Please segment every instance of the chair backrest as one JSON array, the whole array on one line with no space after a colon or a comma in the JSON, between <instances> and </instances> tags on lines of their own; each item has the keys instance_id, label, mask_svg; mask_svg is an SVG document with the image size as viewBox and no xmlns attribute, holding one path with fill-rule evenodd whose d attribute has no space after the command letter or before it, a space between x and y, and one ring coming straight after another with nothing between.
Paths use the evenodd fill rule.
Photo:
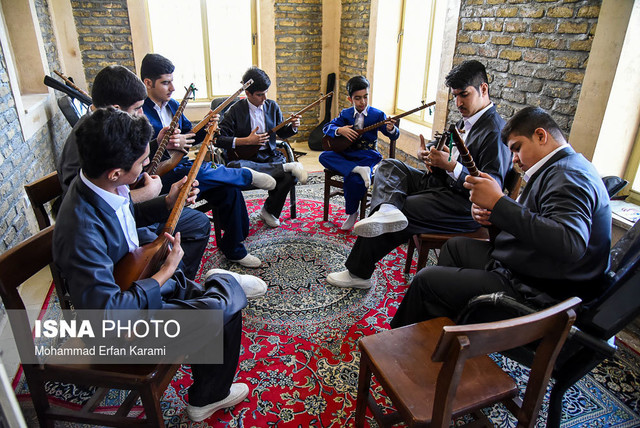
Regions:
<instances>
[{"instance_id":1,"label":"chair backrest","mask_svg":"<svg viewBox=\"0 0 640 428\"><path fill-rule=\"evenodd\" d=\"M625 327L640 314L640 222L636 222L632 228L615 244L610 253L610 266L606 276L606 290L599 298L589 304L586 310L581 313L577 324L581 329L602 339L608 339Z\"/></svg>"},{"instance_id":2,"label":"chair backrest","mask_svg":"<svg viewBox=\"0 0 640 428\"><path fill-rule=\"evenodd\" d=\"M580 298L574 297L545 310L513 319L489 323L454 326L445 326L432 357L434 362L444 362L438 377L434 403L434 414L431 426L449 426L452 406L456 391L466 359L495 352L500 352L534 342L539 340L522 406L516 416L520 426L531 426L535 421L557 356L565 341L571 326L575 320L576 314L574 310L581 302Z\"/></svg>"},{"instance_id":3,"label":"chair backrest","mask_svg":"<svg viewBox=\"0 0 640 428\"><path fill-rule=\"evenodd\" d=\"M210 105L211 110L214 110L224 102L227 98L225 97L221 97L217 98L214 98L211 102L211 107ZM219 114L220 114L220 119L218 120L222 121L224 115L234 104L240 100L240 97L236 97L236 99L234 100L222 110Z\"/></svg>"},{"instance_id":4,"label":"chair backrest","mask_svg":"<svg viewBox=\"0 0 640 428\"><path fill-rule=\"evenodd\" d=\"M74 127L80 118L81 115L74 104L71 97L67 95L58 98L57 103L60 109L67 120L71 127Z\"/></svg>"},{"instance_id":5,"label":"chair backrest","mask_svg":"<svg viewBox=\"0 0 640 428\"><path fill-rule=\"evenodd\" d=\"M33 208L38 224L40 230L41 230L51 225L51 221L46 208L47 203L62 195L62 188L56 171L55 171L39 179L24 186L27 195Z\"/></svg>"},{"instance_id":6,"label":"chair backrest","mask_svg":"<svg viewBox=\"0 0 640 428\"><path fill-rule=\"evenodd\" d=\"M24 303L18 291L18 287L42 269L52 262L52 243L54 226L50 226L0 255L0 296L8 312L8 316L20 355L33 355L33 339Z\"/></svg>"}]
</instances>

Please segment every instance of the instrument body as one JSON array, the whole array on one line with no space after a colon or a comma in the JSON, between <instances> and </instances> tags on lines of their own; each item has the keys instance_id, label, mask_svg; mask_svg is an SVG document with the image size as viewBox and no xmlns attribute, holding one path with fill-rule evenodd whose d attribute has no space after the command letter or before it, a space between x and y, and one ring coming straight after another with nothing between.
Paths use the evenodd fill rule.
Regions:
<instances>
[{"instance_id":1,"label":"instrument body","mask_svg":"<svg viewBox=\"0 0 640 428\"><path fill-rule=\"evenodd\" d=\"M227 158L231 161L245 159L250 159L254 157L262 146L263 145L243 145L241 146L237 146L233 149L227 150ZM288 118L268 131L268 133L272 135L276 133L285 126L294 121L296 117L301 115L321 102L328 98L333 96L333 91L328 93L299 111L293 114Z\"/></svg>"},{"instance_id":2,"label":"instrument body","mask_svg":"<svg viewBox=\"0 0 640 428\"><path fill-rule=\"evenodd\" d=\"M114 267L114 279L123 292L128 290L136 280L150 277L158 271L166 258L169 251L169 242L164 233L173 235L177 224L188 197L194 181L207 153L210 141L217 128L217 123L213 123L207 131L207 135L187 177L186 183L182 186L172 210L160 235L152 242L142 246L124 256Z\"/></svg>"},{"instance_id":3,"label":"instrument body","mask_svg":"<svg viewBox=\"0 0 640 428\"><path fill-rule=\"evenodd\" d=\"M323 150L328 151L343 152L359 141L359 138L352 141L345 137L340 135L333 137L324 134L322 141L322 146ZM425 108L430 107L437 103L434 101L398 115L388 118L385 120L371 125L359 130L355 130L360 136L367 132L378 128L384 125L391 120L396 120L412 114Z\"/></svg>"}]
</instances>

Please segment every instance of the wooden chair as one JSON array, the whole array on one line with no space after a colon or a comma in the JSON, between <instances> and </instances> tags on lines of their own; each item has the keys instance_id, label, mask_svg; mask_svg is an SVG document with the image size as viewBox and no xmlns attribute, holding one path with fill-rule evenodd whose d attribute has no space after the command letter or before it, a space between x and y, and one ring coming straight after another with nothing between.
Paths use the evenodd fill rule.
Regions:
<instances>
[{"instance_id":1,"label":"wooden chair","mask_svg":"<svg viewBox=\"0 0 640 428\"><path fill-rule=\"evenodd\" d=\"M414 251L418 249L418 259L416 269L418 271L425 267L430 250L439 250L449 238L460 236L480 240L489 241L491 237L491 230L485 227L482 227L473 232L459 233L430 233L416 234L409 240L406 260L405 264L404 273L409 273L413 257ZM507 195L513 199L516 199L519 193L522 181L520 173L512 168L507 174L504 187Z\"/></svg>"},{"instance_id":2,"label":"wooden chair","mask_svg":"<svg viewBox=\"0 0 640 428\"><path fill-rule=\"evenodd\" d=\"M325 178L324 179L324 198L323 221L328 222L330 206L330 199L335 196L344 196L344 183L342 175L335 171L328 169L324 169ZM361 220L365 218L371 195L368 190L366 195L361 199L359 212ZM390 138L389 147L389 158L395 158L396 146L397 139L392 141ZM399 126L400 119L398 119L395 126ZM333 186L336 190L331 190ZM373 175L371 181L373 183Z\"/></svg>"},{"instance_id":3,"label":"wooden chair","mask_svg":"<svg viewBox=\"0 0 640 428\"><path fill-rule=\"evenodd\" d=\"M606 290L598 298L591 302L587 302L580 311L568 338L555 363L553 375L555 382L550 395L547 422L549 428L559 427L562 415L564 394L567 390L604 360L614 356L616 348L610 339L640 315L640 222L637 223L615 244L610 253L610 266L603 280L602 290ZM479 296L471 300L458 319L462 324L473 320L476 309L480 309L484 313L496 313L520 315L534 312L535 310L498 293L490 295ZM509 357L526 365L531 366L535 353L535 349L524 347L505 352Z\"/></svg>"},{"instance_id":4,"label":"wooden chair","mask_svg":"<svg viewBox=\"0 0 640 428\"><path fill-rule=\"evenodd\" d=\"M161 396L178 368L179 364L165 365L114 365L96 364L70 365L64 363L64 357L59 357L62 361L47 361L42 364L23 364L24 373L40 426L52 427L55 420L121 427L140 426L155 427L164 426L160 402ZM9 320L22 362L29 361L28 356L32 356L35 348L31 329L23 301L18 292L18 287L38 271L52 262L52 241L54 226L50 226L34 236L0 255L0 295L7 310ZM97 387L96 391L80 410L51 406L44 386L47 381L53 381ZM93 413L95 409L111 388L131 391L115 414ZM136 403L139 396L142 401L146 418L142 419L135 416L127 417L131 409ZM76 348L83 345L80 339L70 339L62 345Z\"/></svg>"},{"instance_id":5,"label":"wooden chair","mask_svg":"<svg viewBox=\"0 0 640 428\"><path fill-rule=\"evenodd\" d=\"M534 427L555 359L563 345L576 315L573 309L580 303L580 299L572 298L544 311L517 318L491 323L456 326L448 318L439 318L365 337L360 340L361 358L355 420L357 428L364 426L366 408L369 407L380 426L388 426L403 421L410 427L449 427L451 419L471 413L476 419L474 426L478 426L478 419L490 424L480 409L501 402L517 417L520 427ZM540 340L523 401L517 399L518 389L514 380L499 368L487 354L497 352ZM374 374L397 411L385 415L369 392L371 374Z\"/></svg>"},{"instance_id":6,"label":"wooden chair","mask_svg":"<svg viewBox=\"0 0 640 428\"><path fill-rule=\"evenodd\" d=\"M56 171L23 186L28 197L37 220L39 229L42 230L48 227L52 224L51 219L47 210L47 204L51 202L51 208L52 212L56 199L62 195L62 188ZM51 263L50 268L55 289L62 309L72 309L71 300L65 284L55 265Z\"/></svg>"}]
</instances>

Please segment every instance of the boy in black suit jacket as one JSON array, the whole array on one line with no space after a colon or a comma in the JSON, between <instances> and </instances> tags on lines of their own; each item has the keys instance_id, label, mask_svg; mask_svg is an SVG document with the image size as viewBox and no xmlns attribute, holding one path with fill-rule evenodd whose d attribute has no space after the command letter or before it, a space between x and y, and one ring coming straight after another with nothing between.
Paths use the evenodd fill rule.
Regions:
<instances>
[{"instance_id":1,"label":"boy in black suit jacket","mask_svg":"<svg viewBox=\"0 0 640 428\"><path fill-rule=\"evenodd\" d=\"M269 195L260 213L261 217L269 227L278 227L280 223L279 218L288 193L297 180L305 185L307 178L307 173L299 162L291 162L287 163L285 157L276 149L276 136L284 139L295 135L300 122L298 117L275 133L268 132L283 121L283 117L279 107L275 101L267 99L267 92L270 86L271 82L267 74L262 70L256 67L252 67L245 72L242 78L243 83L253 78L253 83L245 90L246 98L235 103L225 114L220 124L220 135L217 139L216 145L228 151L241 146L261 146L256 154L249 159L236 160L228 163L228 167L245 167L271 175L276 181L276 188L269 191Z\"/></svg>"}]
</instances>

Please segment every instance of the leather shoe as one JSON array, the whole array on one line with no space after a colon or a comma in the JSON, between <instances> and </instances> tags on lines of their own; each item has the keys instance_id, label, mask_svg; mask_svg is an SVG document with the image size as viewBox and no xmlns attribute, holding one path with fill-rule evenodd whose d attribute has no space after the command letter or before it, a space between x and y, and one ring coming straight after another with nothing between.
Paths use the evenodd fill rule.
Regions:
<instances>
[{"instance_id":1,"label":"leather shoe","mask_svg":"<svg viewBox=\"0 0 640 428\"><path fill-rule=\"evenodd\" d=\"M246 384L240 383L233 383L231 386L229 395L222 400L203 406L197 406L187 405L186 412L190 419L195 422L199 422L205 420L217 411L224 408L232 407L241 402L248 396L249 388Z\"/></svg>"},{"instance_id":2,"label":"leather shoe","mask_svg":"<svg viewBox=\"0 0 640 428\"><path fill-rule=\"evenodd\" d=\"M280 222L278 218L267 212L265 208L263 207L260 212L260 216L265 223L270 227L275 228L280 226Z\"/></svg>"},{"instance_id":3,"label":"leather shoe","mask_svg":"<svg viewBox=\"0 0 640 428\"><path fill-rule=\"evenodd\" d=\"M349 288L366 289L370 288L373 284L373 279L363 279L353 275L347 270L331 273L327 276L327 282L331 285L338 287L345 288Z\"/></svg>"},{"instance_id":4,"label":"leather shoe","mask_svg":"<svg viewBox=\"0 0 640 428\"><path fill-rule=\"evenodd\" d=\"M408 225L408 221L405 215L400 210L396 209L382 213L377 211L369 217L366 218L357 222L354 227L354 233L359 236L369 238L376 237L386 233L397 232L405 229Z\"/></svg>"},{"instance_id":5,"label":"leather shoe","mask_svg":"<svg viewBox=\"0 0 640 428\"><path fill-rule=\"evenodd\" d=\"M244 275L221 269L212 269L207 272L205 278L207 278L213 274L228 274L234 277L240 285L245 293L247 299L254 299L263 296L267 290L267 284L261 279L252 275Z\"/></svg>"}]
</instances>

